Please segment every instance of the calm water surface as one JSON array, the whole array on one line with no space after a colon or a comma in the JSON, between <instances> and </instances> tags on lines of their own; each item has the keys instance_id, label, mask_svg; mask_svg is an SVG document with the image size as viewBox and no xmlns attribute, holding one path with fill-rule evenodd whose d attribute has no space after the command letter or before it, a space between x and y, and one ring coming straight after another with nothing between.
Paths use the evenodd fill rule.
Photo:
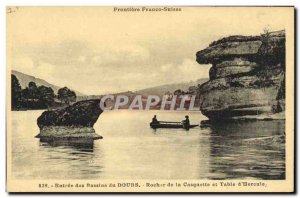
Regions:
<instances>
[{"instance_id":1,"label":"calm water surface","mask_svg":"<svg viewBox=\"0 0 300 198\"><path fill-rule=\"evenodd\" d=\"M12 138L12 177L20 179L141 179L263 179L285 179L285 153L284 146L277 145L249 144L247 140L255 138L269 137L283 133L285 126L283 121L259 121L232 123L220 123L204 128L195 128L188 131L181 129L159 129L155 131L149 127L149 122L155 113L159 120L182 121L187 113L190 117L191 124L198 124L202 120L208 119L199 112L174 112L152 111L131 111L121 110L117 112L106 112L102 114L94 127L97 133L103 136L102 140L94 141L94 145L78 146L51 145L39 141L39 139L33 137L40 132L36 123L37 117L44 111L34 111L12 112L13 121Z\"/></svg>"}]
</instances>

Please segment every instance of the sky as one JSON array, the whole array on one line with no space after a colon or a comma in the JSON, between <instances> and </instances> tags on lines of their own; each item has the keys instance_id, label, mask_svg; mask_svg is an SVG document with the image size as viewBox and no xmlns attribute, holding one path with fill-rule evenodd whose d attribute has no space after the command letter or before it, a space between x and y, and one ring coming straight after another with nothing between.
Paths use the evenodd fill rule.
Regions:
<instances>
[{"instance_id":1,"label":"sky","mask_svg":"<svg viewBox=\"0 0 300 198\"><path fill-rule=\"evenodd\" d=\"M166 84L192 81L202 78L208 78L208 73L211 65L201 65L196 62L196 52L205 48L213 41L229 35L260 35L266 27L272 31L285 29L286 12L288 8L242 8L196 8L182 7L180 12L114 12L112 7L20 7L14 12L7 14L7 63L9 68L40 78L59 86L65 86L85 94L95 94L115 93L129 90L133 91L149 87Z\"/></svg>"}]
</instances>

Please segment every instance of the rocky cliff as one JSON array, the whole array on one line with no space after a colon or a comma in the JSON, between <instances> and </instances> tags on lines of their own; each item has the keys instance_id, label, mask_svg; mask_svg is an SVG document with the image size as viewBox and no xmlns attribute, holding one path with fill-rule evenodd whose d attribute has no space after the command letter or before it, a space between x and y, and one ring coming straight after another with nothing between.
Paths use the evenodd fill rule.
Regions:
<instances>
[{"instance_id":1,"label":"rocky cliff","mask_svg":"<svg viewBox=\"0 0 300 198\"><path fill-rule=\"evenodd\" d=\"M200 109L204 115L213 120L232 118L247 116L259 117L261 115L266 115L279 114L284 118L285 102L285 31L278 31L264 34L257 36L232 36L221 39L212 43L205 49L198 52L196 55L198 64L212 64L209 74L209 81L200 86Z\"/></svg>"}]
</instances>

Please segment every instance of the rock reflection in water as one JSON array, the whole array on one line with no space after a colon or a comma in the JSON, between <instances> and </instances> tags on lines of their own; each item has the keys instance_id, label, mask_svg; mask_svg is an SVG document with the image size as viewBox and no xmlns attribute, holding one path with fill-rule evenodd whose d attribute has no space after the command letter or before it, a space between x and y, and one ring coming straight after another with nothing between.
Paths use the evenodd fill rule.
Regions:
<instances>
[{"instance_id":1,"label":"rock reflection in water","mask_svg":"<svg viewBox=\"0 0 300 198\"><path fill-rule=\"evenodd\" d=\"M94 140L92 139L81 138L73 139L66 139L68 140L56 138L58 139L56 139L40 138L40 146L48 146L48 145L53 147L66 146L83 151L89 152L93 152L94 144Z\"/></svg>"},{"instance_id":2,"label":"rock reflection in water","mask_svg":"<svg viewBox=\"0 0 300 198\"><path fill-rule=\"evenodd\" d=\"M285 179L285 145L284 141L275 141L283 139L277 137L284 137L285 124L285 120L278 120L274 121L229 121L223 122L205 123L205 126L211 129L211 138L210 136L211 149L210 154L211 158L211 175L208 179L253 179L258 178L267 180L276 179Z\"/></svg>"},{"instance_id":3,"label":"rock reflection in water","mask_svg":"<svg viewBox=\"0 0 300 198\"><path fill-rule=\"evenodd\" d=\"M53 127L49 128L44 128L37 137L41 138L39 143L40 149L44 152L45 156L43 156L48 163L56 162L55 166L52 164L52 168L55 169L63 175L66 176L65 179L72 178L82 179L86 178L93 179L97 178L99 174L101 174L103 168L102 164L97 164L95 159L95 155L94 144L95 139L100 139L99 137L103 138L96 134L94 129L90 128L66 127ZM53 177L61 178L65 178L57 174ZM48 173L45 177L52 177L54 176ZM97 148L98 154L99 156L99 148Z\"/></svg>"},{"instance_id":4,"label":"rock reflection in water","mask_svg":"<svg viewBox=\"0 0 300 198\"><path fill-rule=\"evenodd\" d=\"M51 164L52 164L51 169L47 171L48 174L43 175L43 179L47 178L51 178L67 179L71 178L80 179L95 179L99 177L99 174L101 174L104 168L102 164L97 162L97 157L102 156L101 148L95 147L93 139L81 138L62 139L56 138L49 139L45 138L40 138L39 146L44 155L41 159L46 161ZM39 170L43 167L38 166ZM95 148L97 150L97 152L95 152Z\"/></svg>"}]
</instances>

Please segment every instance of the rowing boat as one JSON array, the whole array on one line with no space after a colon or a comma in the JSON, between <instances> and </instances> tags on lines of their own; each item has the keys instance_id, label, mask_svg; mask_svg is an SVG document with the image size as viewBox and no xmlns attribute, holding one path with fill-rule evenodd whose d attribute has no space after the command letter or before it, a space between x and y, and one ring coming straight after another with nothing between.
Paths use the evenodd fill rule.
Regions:
<instances>
[{"instance_id":1,"label":"rowing boat","mask_svg":"<svg viewBox=\"0 0 300 198\"><path fill-rule=\"evenodd\" d=\"M188 125L188 126L183 124L182 122L172 122L164 121L160 121L156 123L151 122L150 125L150 127L154 129L161 128L182 128L187 129L196 127L199 125Z\"/></svg>"}]
</instances>

